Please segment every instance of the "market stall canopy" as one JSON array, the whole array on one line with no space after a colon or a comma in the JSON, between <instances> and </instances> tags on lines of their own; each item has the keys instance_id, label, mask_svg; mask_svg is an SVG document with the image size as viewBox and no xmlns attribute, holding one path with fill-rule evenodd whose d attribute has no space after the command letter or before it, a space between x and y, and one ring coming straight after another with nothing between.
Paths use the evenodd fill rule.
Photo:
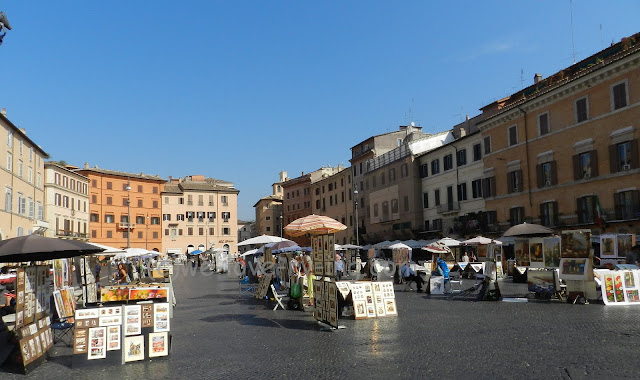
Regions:
<instances>
[{"instance_id":1,"label":"market stall canopy","mask_svg":"<svg viewBox=\"0 0 640 380\"><path fill-rule=\"evenodd\" d=\"M294 247L295 246L299 248L299 246L295 242L288 240L279 242L267 245L268 248L271 248L272 252L283 249L284 248L290 247Z\"/></svg>"},{"instance_id":2,"label":"market stall canopy","mask_svg":"<svg viewBox=\"0 0 640 380\"><path fill-rule=\"evenodd\" d=\"M413 249L409 246L405 244L401 243L396 243L388 247L390 249L400 249L405 248L410 250Z\"/></svg>"},{"instance_id":3,"label":"market stall canopy","mask_svg":"<svg viewBox=\"0 0 640 380\"><path fill-rule=\"evenodd\" d=\"M256 255L254 254L258 253L258 249L254 249L250 250L240 255L240 257L245 257L251 255Z\"/></svg>"},{"instance_id":4,"label":"market stall canopy","mask_svg":"<svg viewBox=\"0 0 640 380\"><path fill-rule=\"evenodd\" d=\"M119 253L114 256L114 259L122 259L127 258L140 257L150 255L156 255L156 257L159 253L155 251L151 251L141 248L126 248L123 253Z\"/></svg>"},{"instance_id":5,"label":"market stall canopy","mask_svg":"<svg viewBox=\"0 0 640 380\"><path fill-rule=\"evenodd\" d=\"M279 249L280 250L272 250L272 253L276 254L283 253L300 251L311 252L311 247L301 247L297 245L293 246L291 246Z\"/></svg>"},{"instance_id":6,"label":"market stall canopy","mask_svg":"<svg viewBox=\"0 0 640 380\"><path fill-rule=\"evenodd\" d=\"M306 234L312 234L316 235L333 233L344 230L348 227L332 218L326 216L311 214L295 220L283 228L288 235L295 237L302 236Z\"/></svg>"},{"instance_id":7,"label":"market stall canopy","mask_svg":"<svg viewBox=\"0 0 640 380\"><path fill-rule=\"evenodd\" d=\"M346 244L344 245L340 245L341 249L345 250L350 249L360 249L364 248L361 246L350 244Z\"/></svg>"},{"instance_id":8,"label":"market stall canopy","mask_svg":"<svg viewBox=\"0 0 640 380\"><path fill-rule=\"evenodd\" d=\"M427 250L429 252L439 254L446 254L451 253L451 249L447 246L443 244L438 242L434 242L425 246L423 249Z\"/></svg>"},{"instance_id":9,"label":"market stall canopy","mask_svg":"<svg viewBox=\"0 0 640 380\"><path fill-rule=\"evenodd\" d=\"M283 238L275 236L265 235L264 234L262 235L245 240L237 244L237 246L242 246L249 245L275 243L283 241L288 241L288 239Z\"/></svg>"},{"instance_id":10,"label":"market stall canopy","mask_svg":"<svg viewBox=\"0 0 640 380\"><path fill-rule=\"evenodd\" d=\"M123 253L126 251L125 250L108 246L96 243L91 242L87 242L88 244L104 249L100 254L103 255L115 255L119 253Z\"/></svg>"},{"instance_id":11,"label":"market stall canopy","mask_svg":"<svg viewBox=\"0 0 640 380\"><path fill-rule=\"evenodd\" d=\"M482 245L493 244L502 245L502 241L495 240L481 236L476 236L475 238L469 239L462 242L463 244L468 245Z\"/></svg>"},{"instance_id":12,"label":"market stall canopy","mask_svg":"<svg viewBox=\"0 0 640 380\"><path fill-rule=\"evenodd\" d=\"M203 253L203 251L199 250L195 250L188 253L191 255L197 255Z\"/></svg>"},{"instance_id":13,"label":"market stall canopy","mask_svg":"<svg viewBox=\"0 0 640 380\"><path fill-rule=\"evenodd\" d=\"M80 241L52 238L36 235L28 235L0 241L0 262L14 262L37 261L42 261L86 255L102 252L104 249Z\"/></svg>"},{"instance_id":14,"label":"market stall canopy","mask_svg":"<svg viewBox=\"0 0 640 380\"><path fill-rule=\"evenodd\" d=\"M448 247L457 246L458 246L462 243L461 242L452 238L446 237L436 241Z\"/></svg>"},{"instance_id":15,"label":"market stall canopy","mask_svg":"<svg viewBox=\"0 0 640 380\"><path fill-rule=\"evenodd\" d=\"M547 227L541 225L535 224L530 224L525 222L525 223L520 224L513 226L506 231L502 236L538 236L549 235L553 234L553 230Z\"/></svg>"}]
</instances>

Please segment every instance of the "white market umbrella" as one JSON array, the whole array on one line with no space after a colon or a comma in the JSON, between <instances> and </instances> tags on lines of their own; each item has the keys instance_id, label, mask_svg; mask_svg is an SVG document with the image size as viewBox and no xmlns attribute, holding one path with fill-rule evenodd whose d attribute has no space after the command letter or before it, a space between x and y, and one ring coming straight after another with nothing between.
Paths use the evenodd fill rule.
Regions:
<instances>
[{"instance_id":1,"label":"white market umbrella","mask_svg":"<svg viewBox=\"0 0 640 380\"><path fill-rule=\"evenodd\" d=\"M463 244L468 245L482 245L493 244L502 245L502 241L495 240L481 236L476 236L475 238L469 239L462 242Z\"/></svg>"},{"instance_id":2,"label":"white market umbrella","mask_svg":"<svg viewBox=\"0 0 640 380\"><path fill-rule=\"evenodd\" d=\"M157 252L155 251L151 251L141 248L126 248L124 253L119 253L114 256L115 259L130 258L157 254Z\"/></svg>"},{"instance_id":3,"label":"white market umbrella","mask_svg":"<svg viewBox=\"0 0 640 380\"><path fill-rule=\"evenodd\" d=\"M260 250L256 249L252 249L254 250L250 250L240 255L240 257L245 257L251 255L255 255Z\"/></svg>"},{"instance_id":4,"label":"white market umbrella","mask_svg":"<svg viewBox=\"0 0 640 380\"><path fill-rule=\"evenodd\" d=\"M242 246L256 244L262 244L275 243L283 241L288 241L288 239L283 238L275 236L265 235L264 234L262 235L245 240L237 244L237 246Z\"/></svg>"},{"instance_id":5,"label":"white market umbrella","mask_svg":"<svg viewBox=\"0 0 640 380\"><path fill-rule=\"evenodd\" d=\"M341 245L341 249L345 250L348 249L360 249L364 248L361 246L350 244L344 244L346 245Z\"/></svg>"},{"instance_id":6,"label":"white market umbrella","mask_svg":"<svg viewBox=\"0 0 640 380\"><path fill-rule=\"evenodd\" d=\"M388 248L391 249L400 249L405 248L410 250L413 249L409 246L405 244L401 243L396 243L394 244L389 246Z\"/></svg>"},{"instance_id":7,"label":"white market umbrella","mask_svg":"<svg viewBox=\"0 0 640 380\"><path fill-rule=\"evenodd\" d=\"M436 241L439 243L444 245L448 247L457 246L461 245L460 241L447 237L446 237Z\"/></svg>"},{"instance_id":8,"label":"white market umbrella","mask_svg":"<svg viewBox=\"0 0 640 380\"><path fill-rule=\"evenodd\" d=\"M96 246L96 247L104 249L105 250L99 253L101 255L115 255L121 253L125 253L125 250L108 246L97 243L89 242L86 243L90 244Z\"/></svg>"}]
</instances>

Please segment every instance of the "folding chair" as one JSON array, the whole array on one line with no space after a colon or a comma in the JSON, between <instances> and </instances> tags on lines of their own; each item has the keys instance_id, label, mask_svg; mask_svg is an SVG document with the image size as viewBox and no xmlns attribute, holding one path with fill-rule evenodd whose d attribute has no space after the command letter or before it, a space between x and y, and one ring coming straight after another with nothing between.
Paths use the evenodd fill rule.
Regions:
<instances>
[{"instance_id":1,"label":"folding chair","mask_svg":"<svg viewBox=\"0 0 640 380\"><path fill-rule=\"evenodd\" d=\"M416 285L416 289L417 288L417 284L415 280L411 280L406 278L404 278L405 286L403 289L403 291L412 291L414 290L411 285L414 284Z\"/></svg>"},{"instance_id":2,"label":"folding chair","mask_svg":"<svg viewBox=\"0 0 640 380\"><path fill-rule=\"evenodd\" d=\"M71 347L73 342L73 332L75 324L73 323L67 322L67 318L60 319L54 319L54 322L51 323L51 327L53 335L53 344L60 342L66 343L67 347Z\"/></svg>"},{"instance_id":3,"label":"folding chair","mask_svg":"<svg viewBox=\"0 0 640 380\"><path fill-rule=\"evenodd\" d=\"M254 290L254 284L250 283L249 280L249 276L245 276L244 279L240 280L239 282L240 292L253 292Z\"/></svg>"},{"instance_id":4,"label":"folding chair","mask_svg":"<svg viewBox=\"0 0 640 380\"><path fill-rule=\"evenodd\" d=\"M279 306L284 310L286 309L282 301L288 294L284 292L278 292L275 288L273 284L271 284L270 287L273 294L273 296L276 302L276 304L273 310L276 311Z\"/></svg>"}]
</instances>

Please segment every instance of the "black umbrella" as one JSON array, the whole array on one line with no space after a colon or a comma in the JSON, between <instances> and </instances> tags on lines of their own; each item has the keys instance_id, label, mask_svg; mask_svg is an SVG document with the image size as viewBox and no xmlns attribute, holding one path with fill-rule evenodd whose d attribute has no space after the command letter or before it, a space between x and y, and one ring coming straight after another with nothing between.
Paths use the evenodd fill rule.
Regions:
<instances>
[{"instance_id":1,"label":"black umbrella","mask_svg":"<svg viewBox=\"0 0 640 380\"><path fill-rule=\"evenodd\" d=\"M511 227L502 235L506 237L511 236L536 236L549 235L553 234L553 230L547 227L541 225L535 224L530 224L525 222Z\"/></svg>"},{"instance_id":2,"label":"black umbrella","mask_svg":"<svg viewBox=\"0 0 640 380\"><path fill-rule=\"evenodd\" d=\"M39 235L29 235L0 241L0 262L13 262L42 261L72 257L97 253L105 250L93 245L78 241L44 237Z\"/></svg>"}]
</instances>

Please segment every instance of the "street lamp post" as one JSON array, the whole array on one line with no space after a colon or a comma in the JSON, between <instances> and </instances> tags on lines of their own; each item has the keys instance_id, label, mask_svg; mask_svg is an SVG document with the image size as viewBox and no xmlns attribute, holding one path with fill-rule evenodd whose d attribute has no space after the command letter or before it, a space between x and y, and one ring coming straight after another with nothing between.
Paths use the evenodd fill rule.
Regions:
<instances>
[{"instance_id":1,"label":"street lamp post","mask_svg":"<svg viewBox=\"0 0 640 380\"><path fill-rule=\"evenodd\" d=\"M127 204L127 248L130 248L130 234L131 230L130 213L130 189L131 191L130 181L128 177L127 185L125 189L128 193Z\"/></svg>"},{"instance_id":2,"label":"street lamp post","mask_svg":"<svg viewBox=\"0 0 640 380\"><path fill-rule=\"evenodd\" d=\"M148 250L148 241L149 223L149 216L147 212L146 221L145 219L146 225L146 229L145 240L146 238L145 245L145 249Z\"/></svg>"},{"instance_id":3,"label":"street lamp post","mask_svg":"<svg viewBox=\"0 0 640 380\"><path fill-rule=\"evenodd\" d=\"M280 224L279 228L280 230L280 236L282 239L283 233L283 217L282 212L279 216Z\"/></svg>"},{"instance_id":4,"label":"street lamp post","mask_svg":"<svg viewBox=\"0 0 640 380\"><path fill-rule=\"evenodd\" d=\"M359 247L359 234L358 230L359 226L358 211L358 201L357 197L358 195L357 184L355 184L355 190L353 191L355 202L355 218L356 226L355 224L356 243Z\"/></svg>"}]
</instances>

